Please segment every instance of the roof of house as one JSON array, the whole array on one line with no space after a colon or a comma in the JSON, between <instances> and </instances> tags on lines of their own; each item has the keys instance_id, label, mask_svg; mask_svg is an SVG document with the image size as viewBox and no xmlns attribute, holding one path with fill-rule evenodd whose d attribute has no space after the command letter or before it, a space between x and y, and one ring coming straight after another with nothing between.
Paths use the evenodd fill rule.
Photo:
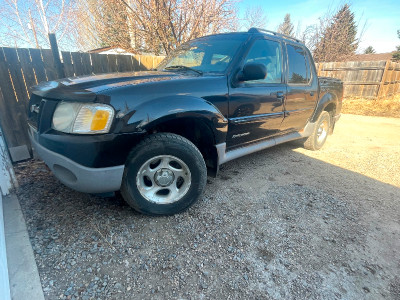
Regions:
<instances>
[{"instance_id":1,"label":"roof of house","mask_svg":"<svg viewBox=\"0 0 400 300\"><path fill-rule=\"evenodd\" d=\"M110 54L136 54L135 52L131 50L127 50L117 46L106 46L108 47L105 47L94 49L87 51L89 53Z\"/></svg>"},{"instance_id":2,"label":"roof of house","mask_svg":"<svg viewBox=\"0 0 400 300\"><path fill-rule=\"evenodd\" d=\"M389 53L383 53L365 54L357 54L350 57L345 61L378 61L391 60L392 58L393 53L391 52L387 52Z\"/></svg>"}]
</instances>

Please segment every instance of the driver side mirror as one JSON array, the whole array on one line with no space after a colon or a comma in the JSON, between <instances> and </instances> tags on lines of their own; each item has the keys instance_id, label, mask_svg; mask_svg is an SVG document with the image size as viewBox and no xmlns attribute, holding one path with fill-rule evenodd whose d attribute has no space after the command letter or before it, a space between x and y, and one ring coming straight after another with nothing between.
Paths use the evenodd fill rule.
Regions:
<instances>
[{"instance_id":1,"label":"driver side mirror","mask_svg":"<svg viewBox=\"0 0 400 300\"><path fill-rule=\"evenodd\" d=\"M264 79L267 75L267 69L265 65L260 63L247 63L243 68L242 72L239 73L238 80L241 81L248 81Z\"/></svg>"}]
</instances>

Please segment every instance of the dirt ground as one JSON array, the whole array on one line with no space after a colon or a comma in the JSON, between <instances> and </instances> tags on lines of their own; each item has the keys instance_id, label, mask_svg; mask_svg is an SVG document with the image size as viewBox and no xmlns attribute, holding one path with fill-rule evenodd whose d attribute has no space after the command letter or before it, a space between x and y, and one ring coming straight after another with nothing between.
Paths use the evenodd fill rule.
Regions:
<instances>
[{"instance_id":1,"label":"dirt ground","mask_svg":"<svg viewBox=\"0 0 400 300\"><path fill-rule=\"evenodd\" d=\"M25 216L46 299L375 299L400 299L400 119L343 115L323 149L317 152L308 151L293 143L282 145L230 162L223 166L218 179L209 179L203 198L185 213L170 217L147 217L134 212L118 197L105 199L72 191L59 183L39 161L17 167L20 186L18 194Z\"/></svg>"}]
</instances>

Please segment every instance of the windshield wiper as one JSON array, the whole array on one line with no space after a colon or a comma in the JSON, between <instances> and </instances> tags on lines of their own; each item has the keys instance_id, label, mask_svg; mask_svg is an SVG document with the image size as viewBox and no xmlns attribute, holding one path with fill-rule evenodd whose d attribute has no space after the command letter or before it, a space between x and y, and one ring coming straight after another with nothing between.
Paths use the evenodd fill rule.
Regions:
<instances>
[{"instance_id":1,"label":"windshield wiper","mask_svg":"<svg viewBox=\"0 0 400 300\"><path fill-rule=\"evenodd\" d=\"M203 75L203 72L199 70L196 70L196 69L181 65L173 65L175 66L171 66L165 67L165 70L188 70L193 71L201 75Z\"/></svg>"}]
</instances>

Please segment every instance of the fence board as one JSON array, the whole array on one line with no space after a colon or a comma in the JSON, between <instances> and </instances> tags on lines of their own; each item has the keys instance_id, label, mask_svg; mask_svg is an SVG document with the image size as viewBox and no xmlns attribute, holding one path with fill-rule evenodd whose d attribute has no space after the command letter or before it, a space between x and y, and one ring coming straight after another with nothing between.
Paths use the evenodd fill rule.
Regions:
<instances>
[{"instance_id":1,"label":"fence board","mask_svg":"<svg viewBox=\"0 0 400 300\"><path fill-rule=\"evenodd\" d=\"M133 69L132 61L131 60L129 55L121 55L117 57L118 70L119 72L123 72L132 71Z\"/></svg>"},{"instance_id":2,"label":"fence board","mask_svg":"<svg viewBox=\"0 0 400 300\"><path fill-rule=\"evenodd\" d=\"M28 95L30 91L31 87L37 84L37 81L35 75L33 67L32 69L32 64L29 49L18 48L17 51L22 70L22 71L24 75L25 83L28 90Z\"/></svg>"},{"instance_id":3,"label":"fence board","mask_svg":"<svg viewBox=\"0 0 400 300\"><path fill-rule=\"evenodd\" d=\"M45 81L47 81L45 66L43 62L41 53L39 49L31 49L33 48L29 49L31 57L32 62L32 66L34 70L36 77L38 83Z\"/></svg>"},{"instance_id":4,"label":"fence board","mask_svg":"<svg viewBox=\"0 0 400 300\"><path fill-rule=\"evenodd\" d=\"M107 69L105 68L104 67L102 62L102 58L100 58L104 55L97 54L95 53L91 53L90 56L92 62L93 68L93 73L96 74L105 73Z\"/></svg>"},{"instance_id":5,"label":"fence board","mask_svg":"<svg viewBox=\"0 0 400 300\"><path fill-rule=\"evenodd\" d=\"M24 117L26 110L27 93L16 51L16 49L3 47L1 50L0 61L0 74L2 75L0 79L0 88L2 95L0 99L1 103L0 119L9 149L12 149L18 146L27 145L26 140L29 140L26 121ZM11 139L7 139L9 135Z\"/></svg>"},{"instance_id":6,"label":"fence board","mask_svg":"<svg viewBox=\"0 0 400 300\"><path fill-rule=\"evenodd\" d=\"M12 84L9 76L8 69L2 49L0 47L0 74L5 76L1 76L0 85L0 112L1 114L0 119L4 134L8 143L8 147L12 147L16 146L22 142L18 133L16 129L19 128L17 119L12 115L19 110L15 100L15 95L12 89ZM11 101L6 101L7 99L11 99Z\"/></svg>"},{"instance_id":7,"label":"fence board","mask_svg":"<svg viewBox=\"0 0 400 300\"><path fill-rule=\"evenodd\" d=\"M68 77L73 77L74 75L74 70L71 57L71 53L70 52L66 52L62 51L61 53L63 61L65 76Z\"/></svg>"},{"instance_id":8,"label":"fence board","mask_svg":"<svg viewBox=\"0 0 400 300\"><path fill-rule=\"evenodd\" d=\"M83 71L85 75L92 74L92 67L90 59L90 57L89 53L81 53L81 58Z\"/></svg>"},{"instance_id":9,"label":"fence board","mask_svg":"<svg viewBox=\"0 0 400 300\"><path fill-rule=\"evenodd\" d=\"M58 78L58 75L57 70L52 52L50 49L42 49L41 51L46 72L47 78L49 80L54 80Z\"/></svg>"},{"instance_id":10,"label":"fence board","mask_svg":"<svg viewBox=\"0 0 400 300\"><path fill-rule=\"evenodd\" d=\"M77 52L71 52L71 56L73 64L73 68L74 70L75 76L79 76L84 74L84 71L82 62L81 57L81 53Z\"/></svg>"},{"instance_id":11,"label":"fence board","mask_svg":"<svg viewBox=\"0 0 400 300\"><path fill-rule=\"evenodd\" d=\"M108 59L108 71L111 72L117 72L118 70L117 59L117 55L113 54L109 54L107 55Z\"/></svg>"}]
</instances>

